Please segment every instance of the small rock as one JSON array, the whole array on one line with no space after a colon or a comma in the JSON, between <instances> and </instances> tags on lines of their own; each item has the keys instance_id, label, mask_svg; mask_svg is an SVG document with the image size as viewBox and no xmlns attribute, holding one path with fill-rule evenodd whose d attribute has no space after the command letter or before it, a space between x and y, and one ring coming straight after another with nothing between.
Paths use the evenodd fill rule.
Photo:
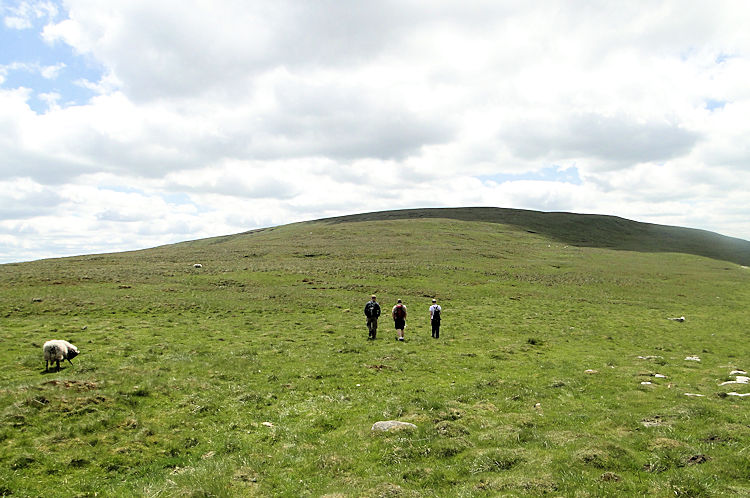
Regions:
<instances>
[{"instance_id":1,"label":"small rock","mask_svg":"<svg viewBox=\"0 0 750 498\"><path fill-rule=\"evenodd\" d=\"M669 320L680 322L684 322L685 321L685 317L683 316L675 318L669 318Z\"/></svg>"},{"instance_id":2,"label":"small rock","mask_svg":"<svg viewBox=\"0 0 750 498\"><path fill-rule=\"evenodd\" d=\"M684 393L685 396L694 397L703 397L706 395L701 394L691 393Z\"/></svg>"},{"instance_id":3,"label":"small rock","mask_svg":"<svg viewBox=\"0 0 750 498\"><path fill-rule=\"evenodd\" d=\"M592 369L588 369L584 371L584 373L589 374L596 374L599 372L596 370Z\"/></svg>"},{"instance_id":4,"label":"small rock","mask_svg":"<svg viewBox=\"0 0 750 498\"><path fill-rule=\"evenodd\" d=\"M699 362L702 360L697 356L687 356L685 359L685 361L695 361Z\"/></svg>"},{"instance_id":5,"label":"small rock","mask_svg":"<svg viewBox=\"0 0 750 498\"><path fill-rule=\"evenodd\" d=\"M656 373L652 375L656 378L666 378L666 376L665 375Z\"/></svg>"},{"instance_id":6,"label":"small rock","mask_svg":"<svg viewBox=\"0 0 750 498\"><path fill-rule=\"evenodd\" d=\"M379 421L373 424L371 431L381 431L383 432L399 430L412 430L417 428L417 426L413 424L405 422L392 420L388 421Z\"/></svg>"},{"instance_id":7,"label":"small rock","mask_svg":"<svg viewBox=\"0 0 750 498\"><path fill-rule=\"evenodd\" d=\"M734 396L743 397L750 396L750 393L744 393L730 392L726 394L729 396Z\"/></svg>"},{"instance_id":8,"label":"small rock","mask_svg":"<svg viewBox=\"0 0 750 498\"><path fill-rule=\"evenodd\" d=\"M719 385L732 384L746 384L750 383L750 377L739 375L737 375L733 381L726 381Z\"/></svg>"},{"instance_id":9,"label":"small rock","mask_svg":"<svg viewBox=\"0 0 750 498\"><path fill-rule=\"evenodd\" d=\"M641 385L652 385L652 383L648 381L645 381L641 382Z\"/></svg>"},{"instance_id":10,"label":"small rock","mask_svg":"<svg viewBox=\"0 0 750 498\"><path fill-rule=\"evenodd\" d=\"M664 357L660 356L650 355L648 356L638 356L638 359L648 360L661 359Z\"/></svg>"},{"instance_id":11,"label":"small rock","mask_svg":"<svg viewBox=\"0 0 750 498\"><path fill-rule=\"evenodd\" d=\"M197 263L192 266L195 268L202 268L202 264Z\"/></svg>"},{"instance_id":12,"label":"small rock","mask_svg":"<svg viewBox=\"0 0 750 498\"><path fill-rule=\"evenodd\" d=\"M274 427L274 426L271 422L265 421L267 422L263 422L262 425L268 427Z\"/></svg>"},{"instance_id":13,"label":"small rock","mask_svg":"<svg viewBox=\"0 0 750 498\"><path fill-rule=\"evenodd\" d=\"M36 297L38 298L32 298L32 302L35 303L39 303L43 301L43 300L44 299Z\"/></svg>"},{"instance_id":14,"label":"small rock","mask_svg":"<svg viewBox=\"0 0 750 498\"><path fill-rule=\"evenodd\" d=\"M742 370L734 370L728 375L747 375L747 372Z\"/></svg>"}]
</instances>

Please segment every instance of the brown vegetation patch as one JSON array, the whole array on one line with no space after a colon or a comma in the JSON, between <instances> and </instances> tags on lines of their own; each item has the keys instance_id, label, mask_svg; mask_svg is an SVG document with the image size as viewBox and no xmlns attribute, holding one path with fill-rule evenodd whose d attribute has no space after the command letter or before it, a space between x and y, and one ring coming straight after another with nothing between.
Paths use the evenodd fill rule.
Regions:
<instances>
[{"instance_id":1,"label":"brown vegetation patch","mask_svg":"<svg viewBox=\"0 0 750 498\"><path fill-rule=\"evenodd\" d=\"M701 454L697 454L699 455L694 455L689 458L688 457L687 463L690 465L694 465L701 464L705 463L711 459L707 455Z\"/></svg>"},{"instance_id":2,"label":"brown vegetation patch","mask_svg":"<svg viewBox=\"0 0 750 498\"><path fill-rule=\"evenodd\" d=\"M650 449L654 450L657 449L667 449L678 448L684 446L682 442L668 438L655 438L649 445Z\"/></svg>"},{"instance_id":3,"label":"brown vegetation patch","mask_svg":"<svg viewBox=\"0 0 750 498\"><path fill-rule=\"evenodd\" d=\"M86 381L70 380L52 380L41 384L44 385L60 386L66 389L74 389L78 391L87 391L95 389L99 387L95 382Z\"/></svg>"}]
</instances>

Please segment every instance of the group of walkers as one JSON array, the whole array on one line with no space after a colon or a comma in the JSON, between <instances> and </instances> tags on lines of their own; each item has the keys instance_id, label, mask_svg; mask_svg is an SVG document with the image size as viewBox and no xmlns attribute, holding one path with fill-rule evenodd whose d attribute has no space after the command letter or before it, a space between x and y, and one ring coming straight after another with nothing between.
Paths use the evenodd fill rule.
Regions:
<instances>
[{"instance_id":1,"label":"group of walkers","mask_svg":"<svg viewBox=\"0 0 750 498\"><path fill-rule=\"evenodd\" d=\"M377 331L378 319L381 314L381 309L377 299L376 295L372 295L370 301L364 306L364 313L367 318L367 324L370 340L375 340ZM407 310L401 299L398 299L396 305L393 306L391 315L393 319L398 341L404 341L404 331L406 323ZM432 338L439 339L439 333L442 309L437 303L437 299L432 299L432 304L429 308L429 313L432 332Z\"/></svg>"}]
</instances>

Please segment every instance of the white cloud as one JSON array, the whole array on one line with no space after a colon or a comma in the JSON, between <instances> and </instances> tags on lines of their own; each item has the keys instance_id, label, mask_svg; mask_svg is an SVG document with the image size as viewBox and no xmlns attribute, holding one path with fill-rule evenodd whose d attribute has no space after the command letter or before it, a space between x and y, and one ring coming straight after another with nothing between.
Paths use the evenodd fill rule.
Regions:
<instances>
[{"instance_id":1,"label":"white cloud","mask_svg":"<svg viewBox=\"0 0 750 498\"><path fill-rule=\"evenodd\" d=\"M3 17L3 21L5 26L11 29L22 30L32 28L35 20L44 19L52 19L58 15L58 8L55 3L48 1L22 1L13 6L5 6L0 3L0 13Z\"/></svg>"},{"instance_id":2,"label":"white cloud","mask_svg":"<svg viewBox=\"0 0 750 498\"><path fill-rule=\"evenodd\" d=\"M746 212L748 185L748 128L750 61L749 10L739 1L602 2L572 5L562 0L538 4L516 1L466 3L409 1L369 3L222 0L217 2L67 0L63 14L48 2L22 2L13 10L2 10L7 27L26 30L41 19L46 25L39 34L50 46L69 45L82 61L104 68L100 81L84 75L72 79L97 95L83 105L56 105L69 100L64 89L7 88L9 71L24 71L50 78L77 70L72 60L45 64L28 60L0 67L0 174L10 186L22 181L57 193L59 198L41 196L58 207L52 213L42 202L23 211L0 207L0 258L13 259L18 247L35 254L87 252L87 247L142 247L168 241L237 232L260 226L365 211L426 206L486 205L621 215L643 221L670 222L750 238ZM581 182L550 179L496 182L480 179L575 167ZM49 108L39 115L27 104L33 95L46 100ZM97 245L84 245L76 237L98 239Z\"/></svg>"}]
</instances>

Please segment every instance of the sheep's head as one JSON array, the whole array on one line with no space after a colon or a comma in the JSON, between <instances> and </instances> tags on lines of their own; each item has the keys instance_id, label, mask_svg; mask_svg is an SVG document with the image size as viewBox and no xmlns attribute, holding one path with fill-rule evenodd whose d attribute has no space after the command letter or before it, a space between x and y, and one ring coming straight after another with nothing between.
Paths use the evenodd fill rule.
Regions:
<instances>
[{"instance_id":1,"label":"sheep's head","mask_svg":"<svg viewBox=\"0 0 750 498\"><path fill-rule=\"evenodd\" d=\"M74 347L70 347L67 352L66 359L69 360L76 357L79 353L78 349Z\"/></svg>"}]
</instances>

